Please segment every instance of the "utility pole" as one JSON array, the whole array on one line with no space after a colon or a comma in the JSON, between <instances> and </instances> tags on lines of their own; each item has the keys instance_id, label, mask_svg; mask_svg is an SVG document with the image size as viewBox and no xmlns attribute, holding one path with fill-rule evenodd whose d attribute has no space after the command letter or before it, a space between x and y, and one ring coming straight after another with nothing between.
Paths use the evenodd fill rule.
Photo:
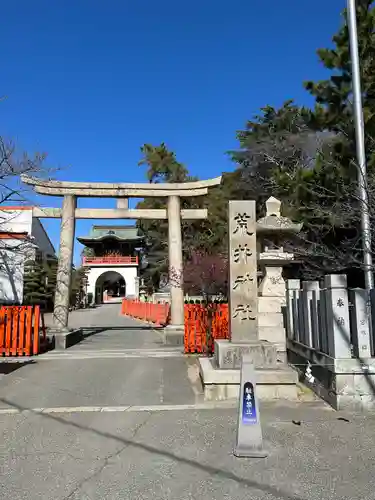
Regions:
<instances>
[{"instance_id":1,"label":"utility pole","mask_svg":"<svg viewBox=\"0 0 375 500\"><path fill-rule=\"evenodd\" d=\"M356 15L356 0L347 0L347 7L348 17L347 21L349 33L352 73L353 101L353 107L355 130L356 149L358 168L358 188L360 203L362 241L365 282L366 289L370 289L374 288L374 279L372 269L371 236L371 231L369 213L367 182L367 173L365 147L364 122L363 115L360 70L358 44L357 22Z\"/></svg>"}]
</instances>

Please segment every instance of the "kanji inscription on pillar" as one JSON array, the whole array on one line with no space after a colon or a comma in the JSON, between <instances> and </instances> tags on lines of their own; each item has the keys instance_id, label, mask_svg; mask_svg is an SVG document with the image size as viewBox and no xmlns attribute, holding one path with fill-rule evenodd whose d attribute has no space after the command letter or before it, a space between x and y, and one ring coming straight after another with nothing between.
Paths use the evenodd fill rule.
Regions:
<instances>
[{"instance_id":1,"label":"kanji inscription on pillar","mask_svg":"<svg viewBox=\"0 0 375 500\"><path fill-rule=\"evenodd\" d=\"M255 201L243 200L239 201L229 201L229 278L230 288L229 293L231 342L247 342L258 339L257 288L257 267L256 244L256 210Z\"/></svg>"}]
</instances>

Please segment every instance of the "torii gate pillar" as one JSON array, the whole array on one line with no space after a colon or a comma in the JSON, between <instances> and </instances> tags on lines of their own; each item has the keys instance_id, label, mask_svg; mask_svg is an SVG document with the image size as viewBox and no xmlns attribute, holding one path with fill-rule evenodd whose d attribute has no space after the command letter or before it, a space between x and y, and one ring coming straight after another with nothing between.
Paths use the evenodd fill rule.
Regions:
<instances>
[{"instance_id":1,"label":"torii gate pillar","mask_svg":"<svg viewBox=\"0 0 375 500\"><path fill-rule=\"evenodd\" d=\"M181 330L184 326L184 305L183 282L183 266L182 243L180 204L180 200L179 196L173 195L168 198L168 241L169 263L169 278L171 298L171 318L170 327Z\"/></svg>"},{"instance_id":2,"label":"torii gate pillar","mask_svg":"<svg viewBox=\"0 0 375 500\"><path fill-rule=\"evenodd\" d=\"M53 317L54 328L59 331L68 331L69 304L71 285L73 258L75 227L75 220L76 198L74 195L65 195L63 202L60 235L60 242L57 273Z\"/></svg>"}]
</instances>

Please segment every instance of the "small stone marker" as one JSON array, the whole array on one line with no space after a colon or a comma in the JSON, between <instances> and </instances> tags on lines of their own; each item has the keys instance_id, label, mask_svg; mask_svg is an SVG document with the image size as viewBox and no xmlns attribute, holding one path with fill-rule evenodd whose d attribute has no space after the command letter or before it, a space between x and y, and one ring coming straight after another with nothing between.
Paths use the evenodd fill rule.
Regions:
<instances>
[{"instance_id":1,"label":"small stone marker","mask_svg":"<svg viewBox=\"0 0 375 500\"><path fill-rule=\"evenodd\" d=\"M262 434L260 419L259 406L256 391L255 372L251 357L245 354L242 358L240 391L237 436L236 446L234 450L234 455L238 457L251 458L263 458L267 456L267 452L263 449Z\"/></svg>"},{"instance_id":2,"label":"small stone marker","mask_svg":"<svg viewBox=\"0 0 375 500\"><path fill-rule=\"evenodd\" d=\"M371 335L370 320L371 316L370 299L368 291L364 289L355 288L355 289L350 290L350 298L353 305L353 313L350 318L352 323L352 331L356 333L352 339L355 356L361 358L367 358L371 357Z\"/></svg>"}]
</instances>

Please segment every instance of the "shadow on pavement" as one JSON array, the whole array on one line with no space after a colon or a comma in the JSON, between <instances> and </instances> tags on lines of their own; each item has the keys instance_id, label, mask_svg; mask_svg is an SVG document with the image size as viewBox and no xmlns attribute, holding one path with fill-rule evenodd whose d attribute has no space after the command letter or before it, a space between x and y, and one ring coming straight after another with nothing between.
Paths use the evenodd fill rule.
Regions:
<instances>
[{"instance_id":1,"label":"shadow on pavement","mask_svg":"<svg viewBox=\"0 0 375 500\"><path fill-rule=\"evenodd\" d=\"M277 499L288 500L306 500L269 485L262 484L254 480L243 478L230 471L221 469L210 465L200 463L194 460L182 457L175 454L149 445L124 438L86 426L73 422L69 422L60 417L50 414L37 412L21 406L6 399L0 398L1 402L20 411L28 411L36 415L50 419L61 424L71 426L80 430L93 433L101 437L114 440L123 444L124 446L112 456L117 456L130 446L140 449L149 453L159 455L189 466L206 472L212 476L217 476L234 481L245 486L257 489L273 496ZM67 497L67 498L76 491L86 482L97 475L97 470L91 476L82 480ZM138 426L133 435L133 439L139 430L148 423L149 418L142 424Z\"/></svg>"},{"instance_id":2,"label":"shadow on pavement","mask_svg":"<svg viewBox=\"0 0 375 500\"><path fill-rule=\"evenodd\" d=\"M163 327L159 327L146 325L142 325L138 326L120 326L116 327L112 326L88 327L80 327L76 329L81 332L82 336L81 342L86 339L90 337L104 332L119 331L155 331L155 330L159 331L163 331Z\"/></svg>"},{"instance_id":3,"label":"shadow on pavement","mask_svg":"<svg viewBox=\"0 0 375 500\"><path fill-rule=\"evenodd\" d=\"M27 365L34 364L35 364L35 361L31 360L32 361L23 361L21 356L15 361L9 361L8 362L9 358L3 358L3 362L1 359L0 361L0 375L7 375Z\"/></svg>"},{"instance_id":4,"label":"shadow on pavement","mask_svg":"<svg viewBox=\"0 0 375 500\"><path fill-rule=\"evenodd\" d=\"M146 325L141 325L139 326L106 326L90 327L92 326L84 327L78 327L83 331L88 331L101 332L107 330L117 331L126 330L130 331L135 330L162 330L165 328L163 327L154 326Z\"/></svg>"}]
</instances>

